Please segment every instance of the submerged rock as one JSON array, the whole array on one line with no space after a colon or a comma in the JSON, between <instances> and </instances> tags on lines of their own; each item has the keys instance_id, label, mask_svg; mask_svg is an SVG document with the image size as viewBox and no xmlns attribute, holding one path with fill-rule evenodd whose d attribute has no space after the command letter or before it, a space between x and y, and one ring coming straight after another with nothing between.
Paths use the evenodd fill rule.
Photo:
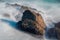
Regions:
<instances>
[{"instance_id":1,"label":"submerged rock","mask_svg":"<svg viewBox=\"0 0 60 40\"><path fill-rule=\"evenodd\" d=\"M30 33L41 35L43 35L43 34L45 30L45 24L43 19L40 14L30 10L25 10L23 13L22 20L17 23L17 28Z\"/></svg>"}]
</instances>

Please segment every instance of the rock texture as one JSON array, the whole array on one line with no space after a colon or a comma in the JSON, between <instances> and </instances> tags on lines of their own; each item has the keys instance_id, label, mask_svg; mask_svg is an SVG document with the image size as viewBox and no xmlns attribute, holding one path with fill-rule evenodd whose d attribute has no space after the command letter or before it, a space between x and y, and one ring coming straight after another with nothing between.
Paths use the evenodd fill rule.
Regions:
<instances>
[{"instance_id":1,"label":"rock texture","mask_svg":"<svg viewBox=\"0 0 60 40\"><path fill-rule=\"evenodd\" d=\"M55 28L50 28L49 30L48 28L47 34L47 38L52 39L57 39L57 34Z\"/></svg>"},{"instance_id":2,"label":"rock texture","mask_svg":"<svg viewBox=\"0 0 60 40\"><path fill-rule=\"evenodd\" d=\"M29 9L28 9L24 11L23 14L22 20L17 23L17 28L30 33L41 35L43 35L45 31L45 25L44 21L42 17L39 13L36 13L36 12Z\"/></svg>"},{"instance_id":3,"label":"rock texture","mask_svg":"<svg viewBox=\"0 0 60 40\"><path fill-rule=\"evenodd\" d=\"M47 33L48 38L52 39L50 38L60 40L60 22L59 22L57 23L56 23L54 28L50 28Z\"/></svg>"},{"instance_id":4,"label":"rock texture","mask_svg":"<svg viewBox=\"0 0 60 40\"><path fill-rule=\"evenodd\" d=\"M60 40L60 22L58 23L56 23L55 26L56 31L58 40Z\"/></svg>"}]
</instances>

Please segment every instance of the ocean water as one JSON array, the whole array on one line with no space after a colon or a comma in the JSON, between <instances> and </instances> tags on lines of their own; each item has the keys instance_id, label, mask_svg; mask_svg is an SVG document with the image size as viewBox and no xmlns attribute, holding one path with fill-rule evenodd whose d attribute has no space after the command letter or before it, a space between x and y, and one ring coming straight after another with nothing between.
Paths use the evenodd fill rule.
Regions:
<instances>
[{"instance_id":1,"label":"ocean water","mask_svg":"<svg viewBox=\"0 0 60 40\"><path fill-rule=\"evenodd\" d=\"M42 38L37 38L29 34L25 33L21 31L19 31L11 27L15 27L15 25L17 21L15 17L16 15L16 13L20 13L19 10L14 9L16 8L10 7L5 6L8 4L13 4L17 3L18 4L27 6L33 8L37 9L38 11L42 11L43 13L42 12L42 17L43 17L45 22L47 26L47 28L51 28L54 27L54 23L60 22L60 0L0 0L0 40L42 40L40 39ZM6 12L8 14L9 15L5 16ZM46 40L50 40L45 38L42 39L43 40L43 39ZM50 39L51 40L56 40L54 39ZM21 15L23 14L19 14ZM43 14L44 14L44 15L43 16ZM20 16L20 17L21 17L22 16Z\"/></svg>"}]
</instances>

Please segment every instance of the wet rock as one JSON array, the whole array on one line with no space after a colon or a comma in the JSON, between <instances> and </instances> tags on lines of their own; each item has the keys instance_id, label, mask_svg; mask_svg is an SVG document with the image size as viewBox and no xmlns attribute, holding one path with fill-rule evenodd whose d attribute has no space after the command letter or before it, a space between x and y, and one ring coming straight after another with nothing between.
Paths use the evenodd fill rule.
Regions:
<instances>
[{"instance_id":1,"label":"wet rock","mask_svg":"<svg viewBox=\"0 0 60 40\"><path fill-rule=\"evenodd\" d=\"M45 25L44 21L41 16L40 14L30 10L25 10L25 12L23 14L22 20L17 23L17 28L30 33L41 35L43 35L45 30Z\"/></svg>"},{"instance_id":2,"label":"wet rock","mask_svg":"<svg viewBox=\"0 0 60 40\"><path fill-rule=\"evenodd\" d=\"M29 19L33 21L36 21L36 17L33 13L28 10L26 10L23 14L22 21L26 20L24 19Z\"/></svg>"},{"instance_id":3,"label":"wet rock","mask_svg":"<svg viewBox=\"0 0 60 40\"><path fill-rule=\"evenodd\" d=\"M46 36L48 36L46 37L52 39L50 38L55 39L56 39L60 40L60 22L58 23L56 23L54 28L52 28L48 29L47 34Z\"/></svg>"},{"instance_id":4,"label":"wet rock","mask_svg":"<svg viewBox=\"0 0 60 40\"><path fill-rule=\"evenodd\" d=\"M55 28L50 28L49 30L48 28L47 34L47 38L52 39L57 39L57 34Z\"/></svg>"},{"instance_id":5,"label":"wet rock","mask_svg":"<svg viewBox=\"0 0 60 40\"><path fill-rule=\"evenodd\" d=\"M57 33L57 36L58 40L60 40L60 22L55 24L55 28Z\"/></svg>"}]
</instances>

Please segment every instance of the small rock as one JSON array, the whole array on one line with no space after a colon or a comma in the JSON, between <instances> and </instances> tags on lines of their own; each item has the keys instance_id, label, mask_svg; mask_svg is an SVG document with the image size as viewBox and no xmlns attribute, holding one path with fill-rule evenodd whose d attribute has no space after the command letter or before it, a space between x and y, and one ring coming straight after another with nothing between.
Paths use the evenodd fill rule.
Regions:
<instances>
[{"instance_id":1,"label":"small rock","mask_svg":"<svg viewBox=\"0 0 60 40\"><path fill-rule=\"evenodd\" d=\"M60 40L60 22L55 24L55 28L57 33L57 36L58 40Z\"/></svg>"}]
</instances>

